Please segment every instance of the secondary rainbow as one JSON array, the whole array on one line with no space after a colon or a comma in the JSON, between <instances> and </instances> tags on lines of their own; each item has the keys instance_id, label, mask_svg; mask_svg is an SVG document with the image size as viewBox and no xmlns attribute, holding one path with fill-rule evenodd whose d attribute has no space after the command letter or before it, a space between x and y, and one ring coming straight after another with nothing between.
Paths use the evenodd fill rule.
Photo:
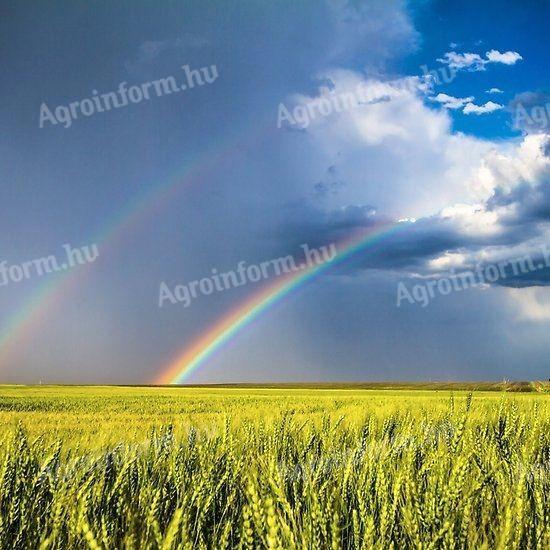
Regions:
<instances>
[{"instance_id":1,"label":"secondary rainbow","mask_svg":"<svg viewBox=\"0 0 550 550\"><path fill-rule=\"evenodd\" d=\"M151 186L149 190L128 203L124 209L116 213L87 243L99 245L100 258L104 257L145 221L171 201L180 190L203 181L211 173L226 161L246 152L275 129L271 121L253 129L248 129L241 134L241 138L237 140L233 138L220 144L213 142L209 149L175 169L170 176ZM43 320L51 316L57 305L66 300L69 294L81 285L85 276L91 272L92 263L49 275L46 280L23 303L0 327L0 368L8 362L7 355L26 340L30 340L33 332Z\"/></svg>"},{"instance_id":2,"label":"secondary rainbow","mask_svg":"<svg viewBox=\"0 0 550 550\"><path fill-rule=\"evenodd\" d=\"M360 251L375 245L385 238L409 226L410 222L389 223L382 224L363 232L356 234L337 245L337 253L330 261L301 270L289 273L279 278L272 284L256 293L219 320L193 343L187 347L171 362L164 368L161 375L155 380L156 384L181 384L194 372L206 363L209 359L255 320L259 316L305 283Z\"/></svg>"}]
</instances>

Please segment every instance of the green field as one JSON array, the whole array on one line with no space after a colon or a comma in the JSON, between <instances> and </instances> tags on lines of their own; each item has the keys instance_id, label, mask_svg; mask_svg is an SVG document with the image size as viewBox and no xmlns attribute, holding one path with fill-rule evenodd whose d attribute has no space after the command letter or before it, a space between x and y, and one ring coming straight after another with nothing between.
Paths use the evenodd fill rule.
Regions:
<instances>
[{"instance_id":1,"label":"green field","mask_svg":"<svg viewBox=\"0 0 550 550\"><path fill-rule=\"evenodd\" d=\"M398 389L364 389L356 386L332 388L248 387L144 388L118 387L0 387L0 548L313 548L550 548L550 400L543 386L530 385L518 387L478 386L490 392L403 385Z\"/></svg>"}]
</instances>

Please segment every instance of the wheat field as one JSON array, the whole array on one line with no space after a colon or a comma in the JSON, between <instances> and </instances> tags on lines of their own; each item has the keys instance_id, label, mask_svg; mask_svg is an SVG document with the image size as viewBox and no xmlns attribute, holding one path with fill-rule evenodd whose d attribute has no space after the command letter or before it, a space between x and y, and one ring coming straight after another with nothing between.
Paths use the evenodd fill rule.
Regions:
<instances>
[{"instance_id":1,"label":"wheat field","mask_svg":"<svg viewBox=\"0 0 550 550\"><path fill-rule=\"evenodd\" d=\"M239 548L369 549L374 548L550 548L550 411L545 391L527 393L407 389L203 388L28 387L0 386L0 549Z\"/></svg>"}]
</instances>

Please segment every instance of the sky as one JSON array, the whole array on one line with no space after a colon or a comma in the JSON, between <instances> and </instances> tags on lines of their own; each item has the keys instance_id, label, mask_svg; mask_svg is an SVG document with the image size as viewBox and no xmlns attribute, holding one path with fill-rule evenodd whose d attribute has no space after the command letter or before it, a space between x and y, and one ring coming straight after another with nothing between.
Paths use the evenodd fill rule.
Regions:
<instances>
[{"instance_id":1,"label":"sky","mask_svg":"<svg viewBox=\"0 0 550 550\"><path fill-rule=\"evenodd\" d=\"M184 378L187 383L311 381L547 379L550 318L550 256L550 166L547 2L399 0L231 2L203 1L2 3L0 23L0 383L150 384L160 380L168 368L223 320L278 280L279 274L206 293L196 286L194 299L184 299L191 282L291 255L300 263L304 244L311 249L334 244L341 255L349 239L383 229L380 239L321 271L264 310ZM67 263L67 245L82 252L80 260L58 271L37 268L52 254L60 267ZM456 285L460 274L493 274L463 288Z\"/></svg>"}]
</instances>

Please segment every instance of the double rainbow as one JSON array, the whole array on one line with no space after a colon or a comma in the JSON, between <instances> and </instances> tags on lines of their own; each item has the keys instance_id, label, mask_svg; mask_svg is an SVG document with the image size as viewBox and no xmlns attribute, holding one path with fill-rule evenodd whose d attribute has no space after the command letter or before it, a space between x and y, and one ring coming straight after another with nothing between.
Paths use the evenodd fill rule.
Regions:
<instances>
[{"instance_id":1,"label":"double rainbow","mask_svg":"<svg viewBox=\"0 0 550 550\"><path fill-rule=\"evenodd\" d=\"M182 350L177 357L162 369L162 373L154 382L158 384L178 384L184 381L228 342L234 338L264 312L310 280L355 254L375 244L395 232L408 226L407 222L380 225L340 242L337 246L338 253L331 261L287 274L253 295L220 319L194 342ZM129 204L103 227L90 242L99 245L101 258L111 251L140 225L173 199L181 189L202 181L227 160L246 151L269 132L270 126L261 126L257 132L246 132L243 139L221 145L217 144L210 150L178 169L169 177ZM85 274L91 271L89 264L50 276L0 328L0 365L7 363L8 352L31 337L32 333L44 319L51 315L56 306L81 284Z\"/></svg>"},{"instance_id":2,"label":"double rainbow","mask_svg":"<svg viewBox=\"0 0 550 550\"><path fill-rule=\"evenodd\" d=\"M233 135L223 143L213 142L209 149L175 169L168 177L150 186L149 190L138 196L108 221L87 243L99 245L100 260L116 249L117 245L124 242L126 237L131 236L134 230L148 220L164 206L171 203L182 189L204 181L207 176L223 166L225 162L246 152L264 138L274 131L275 126L272 121L252 129L246 129L237 140ZM49 275L46 281L24 301L20 307L0 325L0 368L7 365L10 359L10 353L32 339L32 334L44 320L52 316L57 306L67 299L68 295L81 285L85 275L91 273L92 263Z\"/></svg>"},{"instance_id":3,"label":"double rainbow","mask_svg":"<svg viewBox=\"0 0 550 550\"><path fill-rule=\"evenodd\" d=\"M197 339L194 343L183 349L181 353L163 369L162 373L153 383L158 384L180 384L187 380L191 374L202 366L257 318L275 304L312 279L357 253L375 245L390 235L409 226L409 222L390 223L382 224L352 237L337 245L337 253L330 261L293 272L280 277L272 284L253 295L223 317Z\"/></svg>"}]
</instances>

